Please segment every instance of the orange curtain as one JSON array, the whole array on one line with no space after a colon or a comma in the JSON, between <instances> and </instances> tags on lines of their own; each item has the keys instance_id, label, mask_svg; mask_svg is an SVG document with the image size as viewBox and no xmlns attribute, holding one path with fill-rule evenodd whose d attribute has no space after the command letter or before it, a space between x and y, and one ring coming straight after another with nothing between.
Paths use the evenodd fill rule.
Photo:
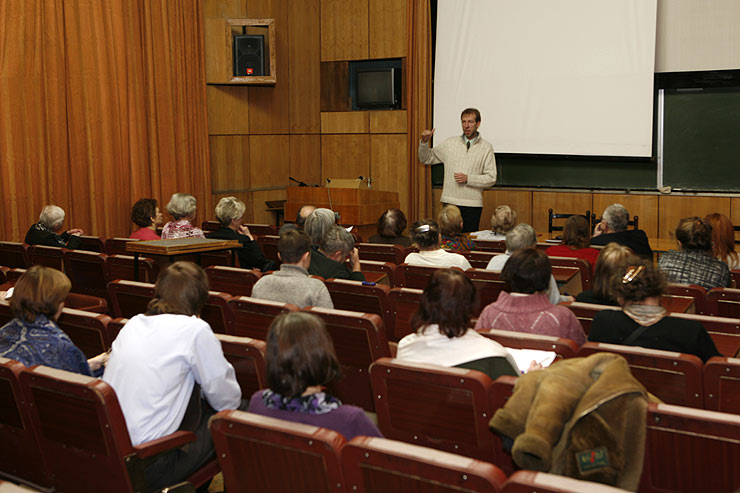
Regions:
<instances>
[{"instance_id":1,"label":"orange curtain","mask_svg":"<svg viewBox=\"0 0 740 493\"><path fill-rule=\"evenodd\" d=\"M410 175L410 209L408 216L411 221L432 216L432 205L431 173L429 167L421 165L418 160L418 146L421 133L424 129L431 128L432 108L432 84L431 23L430 5L428 0L407 0L408 35L407 62L408 126L408 167Z\"/></svg>"},{"instance_id":2,"label":"orange curtain","mask_svg":"<svg viewBox=\"0 0 740 493\"><path fill-rule=\"evenodd\" d=\"M21 242L26 231L45 203L57 203L67 211L66 227L80 227L88 234L107 237L128 235L132 227L129 217L131 204L140 197L156 197L162 207L176 190L195 194L202 212L211 208L206 115L204 55L201 4L198 0L171 2L164 0L77 0L69 2L54 0L0 0L0 159L0 198L4 213L2 238Z\"/></svg>"}]
</instances>

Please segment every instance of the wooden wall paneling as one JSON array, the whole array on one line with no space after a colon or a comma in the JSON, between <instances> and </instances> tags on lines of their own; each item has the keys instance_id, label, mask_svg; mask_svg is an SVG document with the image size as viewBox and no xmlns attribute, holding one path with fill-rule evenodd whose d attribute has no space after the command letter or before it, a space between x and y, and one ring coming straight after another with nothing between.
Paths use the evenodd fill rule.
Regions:
<instances>
[{"instance_id":1,"label":"wooden wall paneling","mask_svg":"<svg viewBox=\"0 0 740 493\"><path fill-rule=\"evenodd\" d=\"M483 209L480 222L480 229L490 229L490 219L496 208L501 205L508 205L511 209L517 213L517 221L523 223L532 224L532 192L528 190L511 190L496 188L483 191Z\"/></svg>"},{"instance_id":2,"label":"wooden wall paneling","mask_svg":"<svg viewBox=\"0 0 740 493\"><path fill-rule=\"evenodd\" d=\"M321 61L350 60L359 60L368 58L369 54L368 37L368 0L321 0Z\"/></svg>"},{"instance_id":3,"label":"wooden wall paneling","mask_svg":"<svg viewBox=\"0 0 740 493\"><path fill-rule=\"evenodd\" d=\"M734 225L740 225L740 197L731 197L731 214L728 216ZM740 241L740 232L736 232L735 235L736 241Z\"/></svg>"},{"instance_id":4,"label":"wooden wall paneling","mask_svg":"<svg viewBox=\"0 0 740 493\"><path fill-rule=\"evenodd\" d=\"M343 178L352 179L362 176L368 176L370 171L370 134L349 134L345 135L321 135L322 184L328 178Z\"/></svg>"},{"instance_id":5,"label":"wooden wall paneling","mask_svg":"<svg viewBox=\"0 0 740 493\"><path fill-rule=\"evenodd\" d=\"M631 218L637 214L639 220L638 227L646 233L649 238L658 238L658 195L626 194L611 194L593 193L593 207L592 211L599 220L607 206L616 203L620 203L627 209Z\"/></svg>"},{"instance_id":6,"label":"wooden wall paneling","mask_svg":"<svg viewBox=\"0 0 740 493\"><path fill-rule=\"evenodd\" d=\"M434 188L432 191L432 219L436 219L442 207L440 202L441 198L442 190L441 188ZM418 218L421 219L429 219L427 218Z\"/></svg>"},{"instance_id":7,"label":"wooden wall paneling","mask_svg":"<svg viewBox=\"0 0 740 493\"><path fill-rule=\"evenodd\" d=\"M396 110L394 111L370 111L369 113L370 121L369 119L370 131L372 133L382 133L386 134L391 133L399 133L406 134L407 130L407 114L406 110Z\"/></svg>"},{"instance_id":8,"label":"wooden wall paneling","mask_svg":"<svg viewBox=\"0 0 740 493\"><path fill-rule=\"evenodd\" d=\"M252 192L253 200L253 215L252 222L259 224L275 224L275 213L267 211L265 202L269 200L286 200L286 189L281 189L279 190L270 190L256 191Z\"/></svg>"},{"instance_id":9,"label":"wooden wall paneling","mask_svg":"<svg viewBox=\"0 0 740 493\"><path fill-rule=\"evenodd\" d=\"M219 18L223 19L228 18L242 18L246 16L246 10L247 0L203 0L202 4L203 14L205 18Z\"/></svg>"},{"instance_id":10,"label":"wooden wall paneling","mask_svg":"<svg viewBox=\"0 0 740 493\"><path fill-rule=\"evenodd\" d=\"M397 58L406 56L407 48L407 29L406 0L369 0L369 58L373 59L382 58Z\"/></svg>"},{"instance_id":11,"label":"wooden wall paneling","mask_svg":"<svg viewBox=\"0 0 740 493\"><path fill-rule=\"evenodd\" d=\"M249 109L248 86L224 86L206 85L208 124L209 135L239 134L249 134Z\"/></svg>"},{"instance_id":12,"label":"wooden wall paneling","mask_svg":"<svg viewBox=\"0 0 740 493\"><path fill-rule=\"evenodd\" d=\"M320 31L319 0L290 1L288 14L289 24L289 61L290 111L290 133L320 133Z\"/></svg>"},{"instance_id":13,"label":"wooden wall paneling","mask_svg":"<svg viewBox=\"0 0 740 493\"><path fill-rule=\"evenodd\" d=\"M205 57L206 83L222 83L226 82L224 74L229 72L229 67L233 66L231 58L229 57L231 42L227 37L226 25L225 18L210 18L206 17L204 25L204 39Z\"/></svg>"},{"instance_id":14,"label":"wooden wall paneling","mask_svg":"<svg viewBox=\"0 0 740 493\"><path fill-rule=\"evenodd\" d=\"M367 111L350 111L348 112L335 112L321 113L321 134L347 133L351 134L364 133L368 133L370 129L369 116Z\"/></svg>"},{"instance_id":15,"label":"wooden wall paneling","mask_svg":"<svg viewBox=\"0 0 740 493\"><path fill-rule=\"evenodd\" d=\"M289 167L290 175L296 179L311 185L317 184L323 186L321 178L321 135L290 135L290 154ZM288 186L294 186L297 184L290 182Z\"/></svg>"},{"instance_id":16,"label":"wooden wall paneling","mask_svg":"<svg viewBox=\"0 0 740 493\"><path fill-rule=\"evenodd\" d=\"M370 170L369 174L374 180L372 185L375 190L398 192L401 211L409 211L409 194L408 183L409 177L407 153L407 136L399 134L390 134L386 135L370 135Z\"/></svg>"},{"instance_id":17,"label":"wooden wall paneling","mask_svg":"<svg viewBox=\"0 0 740 493\"><path fill-rule=\"evenodd\" d=\"M250 159L250 150L249 135L238 135L234 136L209 136L212 191L214 195L218 193L233 194L229 191L249 189L250 185L249 167Z\"/></svg>"},{"instance_id":18,"label":"wooden wall paneling","mask_svg":"<svg viewBox=\"0 0 740 493\"><path fill-rule=\"evenodd\" d=\"M539 236L539 240L549 238L548 231L548 209L552 208L555 213L564 213L585 214L586 210L592 210L592 194L589 192L582 193L576 192L544 192L534 191L532 201L532 225ZM552 238L559 235L553 234Z\"/></svg>"},{"instance_id":19,"label":"wooden wall paneling","mask_svg":"<svg viewBox=\"0 0 740 493\"><path fill-rule=\"evenodd\" d=\"M288 0L263 0L261 1L249 1L247 5L247 16L254 19L273 18L275 22L276 42L277 46L268 48L276 52L276 72L277 82L274 86L264 87L249 87L249 99L250 103L249 120L249 134L288 134L290 127L290 76L290 65Z\"/></svg>"},{"instance_id":20,"label":"wooden wall paneling","mask_svg":"<svg viewBox=\"0 0 740 493\"><path fill-rule=\"evenodd\" d=\"M659 196L659 238L664 238L675 239L675 230L681 218L696 216L703 217L710 213L718 212L726 215L730 218L730 197L718 197L706 196L702 197L690 196Z\"/></svg>"},{"instance_id":21,"label":"wooden wall paneling","mask_svg":"<svg viewBox=\"0 0 740 493\"><path fill-rule=\"evenodd\" d=\"M351 104L349 94L349 86L348 61L340 61L336 62L320 62L320 88L321 92L320 109L323 112L336 111L351 111Z\"/></svg>"},{"instance_id":22,"label":"wooden wall paneling","mask_svg":"<svg viewBox=\"0 0 740 493\"><path fill-rule=\"evenodd\" d=\"M288 181L290 153L288 151L290 143L289 135L250 135L250 188L254 190L263 187L286 186Z\"/></svg>"}]
</instances>

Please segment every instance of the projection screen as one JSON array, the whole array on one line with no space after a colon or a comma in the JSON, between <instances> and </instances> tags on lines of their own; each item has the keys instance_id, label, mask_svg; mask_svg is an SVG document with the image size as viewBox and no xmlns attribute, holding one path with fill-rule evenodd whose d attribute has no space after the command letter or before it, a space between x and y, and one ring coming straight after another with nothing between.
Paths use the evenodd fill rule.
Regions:
<instances>
[{"instance_id":1,"label":"projection screen","mask_svg":"<svg viewBox=\"0 0 740 493\"><path fill-rule=\"evenodd\" d=\"M438 6L434 91L434 121L436 142L460 132L460 111L467 107L477 107L482 113L481 134L492 143L496 152L507 153L616 156L651 156L653 93L657 0L439 0Z\"/></svg>"}]
</instances>

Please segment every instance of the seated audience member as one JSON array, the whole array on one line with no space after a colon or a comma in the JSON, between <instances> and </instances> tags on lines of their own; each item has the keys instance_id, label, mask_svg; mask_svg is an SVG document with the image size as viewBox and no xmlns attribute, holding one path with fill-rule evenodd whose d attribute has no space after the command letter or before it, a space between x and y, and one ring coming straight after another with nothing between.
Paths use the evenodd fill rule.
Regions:
<instances>
[{"instance_id":1,"label":"seated audience member","mask_svg":"<svg viewBox=\"0 0 740 493\"><path fill-rule=\"evenodd\" d=\"M156 232L157 227L161 226L163 222L163 216L157 205L157 200L152 198L141 198L133 205L131 213L131 220L140 227L130 235L131 238L142 240L158 240L162 238Z\"/></svg>"},{"instance_id":2,"label":"seated audience member","mask_svg":"<svg viewBox=\"0 0 740 493\"><path fill-rule=\"evenodd\" d=\"M321 243L324 236L329 229L336 225L336 216L334 212L329 209L323 208L317 208L305 219L304 229L311 239L314 246L319 246Z\"/></svg>"},{"instance_id":3,"label":"seated audience member","mask_svg":"<svg viewBox=\"0 0 740 493\"><path fill-rule=\"evenodd\" d=\"M702 325L697 321L671 317L667 311L659 303L667 282L662 273L648 260L633 256L623 268L623 275L612 278L614 292L617 294L622 310L606 310L596 313L589 332L589 341L644 347L654 349L693 354L705 361L714 356L720 356L712 339Z\"/></svg>"},{"instance_id":4,"label":"seated audience member","mask_svg":"<svg viewBox=\"0 0 740 493\"><path fill-rule=\"evenodd\" d=\"M322 281L309 277L308 268L311 262L311 240L305 232L296 229L287 231L281 234L277 244L279 256L282 262L280 270L260 278L253 287L251 297L293 304L299 307L316 306L327 308L334 308L332 300L327 288Z\"/></svg>"},{"instance_id":5,"label":"seated audience member","mask_svg":"<svg viewBox=\"0 0 740 493\"><path fill-rule=\"evenodd\" d=\"M315 206L309 205L305 205L300 207L296 214L296 219L294 223L285 222L281 227L279 231L279 235L290 229L295 229L304 230L305 221L310 214L316 209Z\"/></svg>"},{"instance_id":6,"label":"seated audience member","mask_svg":"<svg viewBox=\"0 0 740 493\"><path fill-rule=\"evenodd\" d=\"M503 375L519 376L519 370L513 357L498 343L481 335L470 328L470 320L477 303L476 289L471 280L462 273L451 269L436 271L424 292L419 306L410 323L414 332L401 339L398 345L397 358L401 360L478 370L483 372L493 379Z\"/></svg>"},{"instance_id":7,"label":"seated audience member","mask_svg":"<svg viewBox=\"0 0 740 493\"><path fill-rule=\"evenodd\" d=\"M309 274L319 276L325 279L335 278L365 281L364 275L362 274L358 250L354 245L354 239L350 233L340 226L334 226L326 231L319 247L313 247L310 258L310 264L308 270ZM349 259L351 266L351 270L343 263Z\"/></svg>"},{"instance_id":8,"label":"seated audience member","mask_svg":"<svg viewBox=\"0 0 740 493\"><path fill-rule=\"evenodd\" d=\"M507 205L502 205L497 207L491 217L491 230L484 230L473 233L469 236L476 240L501 241L505 241L505 236L517 223L517 214Z\"/></svg>"},{"instance_id":9,"label":"seated audience member","mask_svg":"<svg viewBox=\"0 0 740 493\"><path fill-rule=\"evenodd\" d=\"M472 268L469 261L462 255L445 251L440 246L440 231L437 222L432 220L425 220L414 223L411 230L412 238L412 242L418 247L419 251L408 254L404 262L410 265L440 267L458 267L464 270Z\"/></svg>"},{"instance_id":10,"label":"seated audience member","mask_svg":"<svg viewBox=\"0 0 740 493\"><path fill-rule=\"evenodd\" d=\"M224 357L220 343L207 323L198 316L208 297L208 282L204 270L192 262L174 262L161 272L156 282L154 297L150 302L146 313L134 316L122 329L114 342L103 378L115 390L133 445L157 439L183 428L196 433L196 441L176 451L155 458L145 466L144 472L147 482L148 491L154 491L182 481L214 456L214 449L208 428L208 418L217 411L239 408L241 401L241 393L233 368Z\"/></svg>"},{"instance_id":11,"label":"seated audience member","mask_svg":"<svg viewBox=\"0 0 740 493\"><path fill-rule=\"evenodd\" d=\"M340 368L331 339L321 318L301 311L279 315L274 319L267 336L266 365L268 389L258 391L251 396L248 411L266 416L330 429L342 434L348 441L357 436L382 437L381 433L361 408L345 404L325 391L326 386L340 377Z\"/></svg>"},{"instance_id":12,"label":"seated audience member","mask_svg":"<svg viewBox=\"0 0 740 493\"><path fill-rule=\"evenodd\" d=\"M671 250L661 255L658 265L670 283L695 284L708 289L716 287L729 287L731 283L731 276L727 264L712 257L712 228L708 221L697 217L687 217L680 221L675 233L681 250Z\"/></svg>"},{"instance_id":13,"label":"seated audience member","mask_svg":"<svg viewBox=\"0 0 740 493\"><path fill-rule=\"evenodd\" d=\"M466 252L475 249L475 243L469 239L467 234L462 233L463 221L460 209L454 205L445 205L438 215L438 223L440 227L441 239L440 245L442 249L454 252Z\"/></svg>"},{"instance_id":14,"label":"seated audience member","mask_svg":"<svg viewBox=\"0 0 740 493\"><path fill-rule=\"evenodd\" d=\"M60 234L65 218L65 212L62 208L55 205L48 205L43 208L39 217L39 221L31 226L25 237L24 242L30 245L38 245L76 249L80 247L82 241L77 237L85 233L80 229L70 229Z\"/></svg>"},{"instance_id":15,"label":"seated audience member","mask_svg":"<svg viewBox=\"0 0 740 493\"><path fill-rule=\"evenodd\" d=\"M612 289L613 285L611 281L613 276L622 271L627 259L634 254L628 247L614 243L609 243L601 252L598 257L595 266L594 276L592 282L592 289L583 291L576 296L576 301L586 303L617 306L618 302Z\"/></svg>"},{"instance_id":16,"label":"seated audience member","mask_svg":"<svg viewBox=\"0 0 740 493\"><path fill-rule=\"evenodd\" d=\"M533 248L537 246L536 234L533 228L524 222L516 225L513 229L506 234L506 253L493 256L486 268L495 272L502 272L505 265L514 252L526 248ZM556 281L551 274L549 281L549 286L547 290L547 294L548 298L552 304L556 304L566 301L572 301L572 297L568 296L561 296Z\"/></svg>"},{"instance_id":17,"label":"seated audience member","mask_svg":"<svg viewBox=\"0 0 740 493\"><path fill-rule=\"evenodd\" d=\"M10 307L15 318L0 328L0 356L18 361L26 366L41 365L82 374L89 376L101 368L108 355L104 353L88 360L83 353L58 326L56 322L62 313L65 299L70 291L71 283L67 276L58 270L38 265L34 265L21 275L14 287L13 294L10 300Z\"/></svg>"},{"instance_id":18,"label":"seated audience member","mask_svg":"<svg viewBox=\"0 0 740 493\"><path fill-rule=\"evenodd\" d=\"M196 199L192 195L183 193L176 193L172 195L166 207L168 213L175 219L165 224L162 231L162 239L166 239L187 238L191 237L196 238L205 238L203 231L192 224L196 214Z\"/></svg>"},{"instance_id":19,"label":"seated audience member","mask_svg":"<svg viewBox=\"0 0 740 493\"><path fill-rule=\"evenodd\" d=\"M407 226L407 219L404 213L400 209L393 208L385 211L378 220L377 234L372 236L368 240L369 243L384 244L393 244L408 247L411 245L411 239L403 233Z\"/></svg>"},{"instance_id":20,"label":"seated audience member","mask_svg":"<svg viewBox=\"0 0 740 493\"><path fill-rule=\"evenodd\" d=\"M735 250L735 234L733 224L727 216L717 213L706 215L706 219L712 227L713 250L713 254L715 258L726 263L731 270L740 268L740 259Z\"/></svg>"},{"instance_id":21,"label":"seated audience member","mask_svg":"<svg viewBox=\"0 0 740 493\"><path fill-rule=\"evenodd\" d=\"M588 261L593 271L600 250L589 246L591 238L588 223L584 217L579 215L573 215L568 218L565 224L563 232L563 241L561 245L554 245L547 248L546 252L547 256L580 258Z\"/></svg>"},{"instance_id":22,"label":"seated audience member","mask_svg":"<svg viewBox=\"0 0 740 493\"><path fill-rule=\"evenodd\" d=\"M259 246L251 234L247 226L242 224L243 215L245 211L245 205L234 196L221 198L214 211L221 226L218 230L206 234L208 238L228 240L238 240L242 246L237 251L240 267L247 269L255 268L264 271L272 270L275 266L273 262L265 258Z\"/></svg>"},{"instance_id":23,"label":"seated audience member","mask_svg":"<svg viewBox=\"0 0 740 493\"><path fill-rule=\"evenodd\" d=\"M613 242L629 247L636 254L652 260L653 253L644 230L628 230L629 214L627 210L620 204L616 203L607 207L602 214L602 220L595 226L593 236L591 240L591 245L606 245Z\"/></svg>"},{"instance_id":24,"label":"seated audience member","mask_svg":"<svg viewBox=\"0 0 740 493\"><path fill-rule=\"evenodd\" d=\"M476 324L476 329L482 328L514 331L546 335L570 339L580 346L587 340L581 325L571 310L563 306L551 304L546 294L551 276L551 266L549 260L544 252L531 247L517 250L506 263L501 274L501 279L509 283L511 287L511 293L502 290L497 300L484 308Z\"/></svg>"}]
</instances>

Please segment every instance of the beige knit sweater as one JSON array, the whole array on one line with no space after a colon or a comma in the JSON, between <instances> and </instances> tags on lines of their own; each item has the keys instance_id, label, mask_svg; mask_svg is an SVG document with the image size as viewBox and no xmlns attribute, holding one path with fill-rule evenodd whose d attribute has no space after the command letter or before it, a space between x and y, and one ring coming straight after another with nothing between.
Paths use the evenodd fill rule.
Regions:
<instances>
[{"instance_id":1,"label":"beige knit sweater","mask_svg":"<svg viewBox=\"0 0 740 493\"><path fill-rule=\"evenodd\" d=\"M420 143L418 153L419 160L424 164L431 164L444 163L444 178L441 202L460 206L475 207L482 207L482 189L493 186L496 181L497 172L493 147L479 135L471 144L470 149L468 149L462 136L451 137L431 149L428 143ZM453 175L458 172L468 174L468 180L466 184L459 184L455 182Z\"/></svg>"}]
</instances>

